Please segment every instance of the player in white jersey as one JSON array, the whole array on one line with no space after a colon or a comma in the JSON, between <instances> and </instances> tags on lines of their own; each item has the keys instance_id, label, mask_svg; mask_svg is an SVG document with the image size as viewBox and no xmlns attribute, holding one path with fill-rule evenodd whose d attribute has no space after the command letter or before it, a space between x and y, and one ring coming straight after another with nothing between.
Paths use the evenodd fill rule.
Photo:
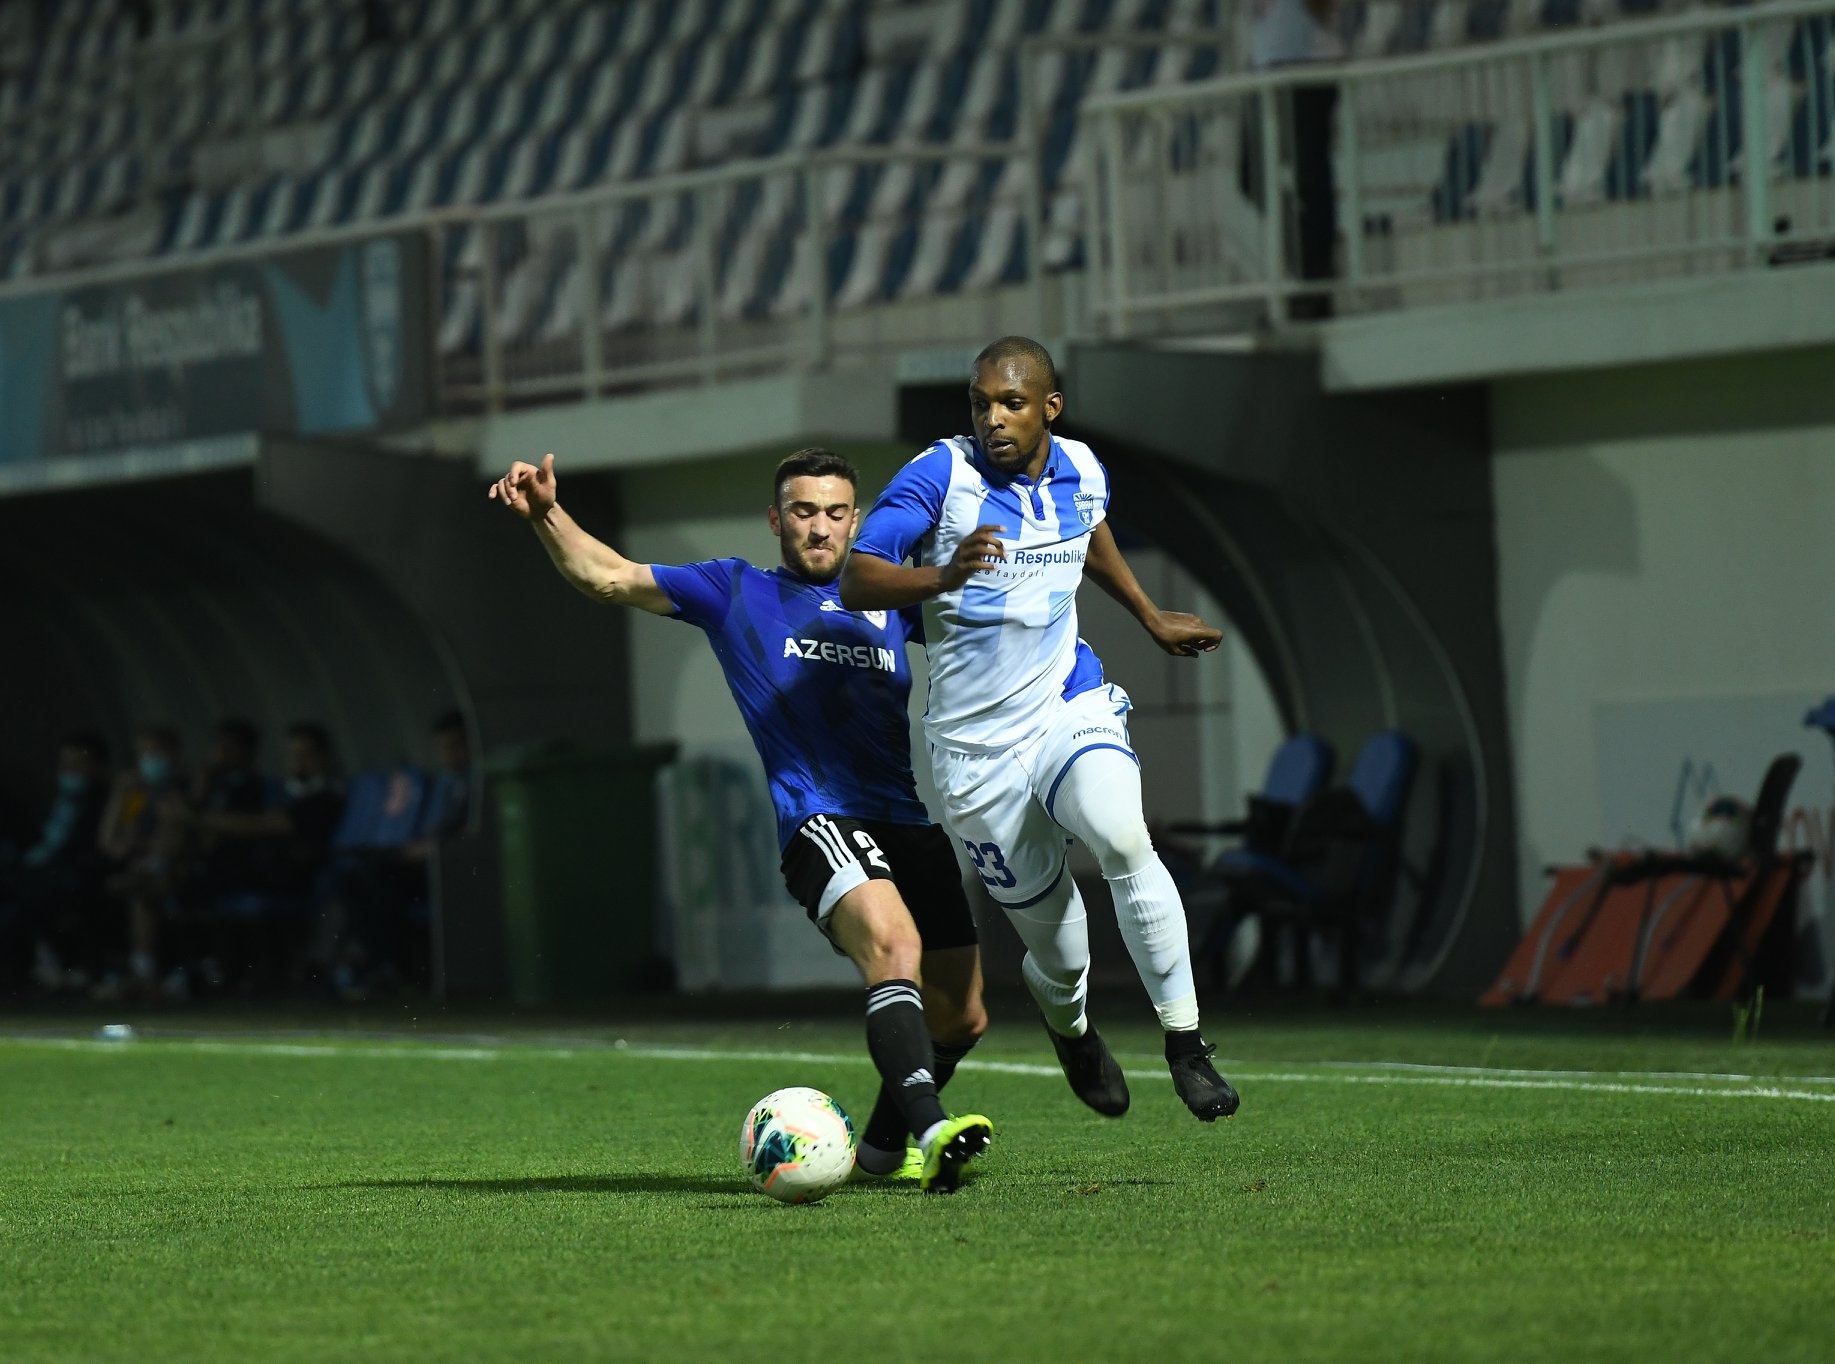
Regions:
<instances>
[{"instance_id":1,"label":"player in white jersey","mask_svg":"<svg viewBox=\"0 0 1835 1364\"><path fill-rule=\"evenodd\" d=\"M1085 910L1064 862L1070 835L1086 843L1114 895L1119 926L1166 1035L1166 1057L1179 1093L1191 1111L1206 1122L1235 1112L1239 1096L1214 1068L1199 1023L1184 909L1171 877L1153 848L1142 813L1140 769L1126 732L1127 694L1106 680L1092 650L1078 638L1075 594L1086 574L1130 611L1164 651L1185 657L1216 648L1222 633L1193 615L1158 610L1139 585L1107 526L1108 475L1087 445L1051 434L1064 402L1050 355L1033 340L1009 336L986 347L973 366L970 394L976 436L940 440L900 470L875 504L842 570L841 599L847 610L896 609L923 603L930 681L925 726L945 820L1028 948L1022 971L1073 1088L1093 1109L1118 1116L1130 1102L1124 1076L1085 1014L1089 955Z\"/></svg>"}]
</instances>

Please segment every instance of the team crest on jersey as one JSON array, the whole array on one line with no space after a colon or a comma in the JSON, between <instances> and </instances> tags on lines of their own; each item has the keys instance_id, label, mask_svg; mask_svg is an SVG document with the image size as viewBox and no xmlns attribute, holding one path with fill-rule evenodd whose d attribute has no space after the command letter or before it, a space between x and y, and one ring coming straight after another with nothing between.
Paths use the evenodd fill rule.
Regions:
<instances>
[{"instance_id":1,"label":"team crest on jersey","mask_svg":"<svg viewBox=\"0 0 1835 1364\"><path fill-rule=\"evenodd\" d=\"M1093 526L1100 499L1095 494L1079 492L1074 496L1079 517L1082 523L1087 526Z\"/></svg>"}]
</instances>

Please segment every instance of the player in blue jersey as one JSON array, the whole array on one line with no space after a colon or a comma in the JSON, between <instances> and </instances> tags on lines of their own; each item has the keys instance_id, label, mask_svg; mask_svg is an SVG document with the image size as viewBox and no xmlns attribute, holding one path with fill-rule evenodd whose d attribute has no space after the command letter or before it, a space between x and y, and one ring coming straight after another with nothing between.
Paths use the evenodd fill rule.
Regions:
<instances>
[{"instance_id":1,"label":"player in blue jersey","mask_svg":"<svg viewBox=\"0 0 1835 1364\"><path fill-rule=\"evenodd\" d=\"M861 1170L891 1176L907 1164L907 1132L918 1141L920 1183L927 1192L953 1192L964 1164L987 1148L993 1128L982 1115L947 1116L938 1094L986 1026L976 931L948 836L928 820L910 769L907 706L911 681L905 642L920 635L915 613L844 610L835 583L859 519L856 472L839 454L814 448L796 452L778 465L766 521L779 543L781 566L763 571L737 558L670 566L634 563L586 532L558 505L552 453L538 466L518 461L487 493L529 522L560 573L587 596L691 623L706 633L765 768L777 815L786 884L830 942L852 959L865 978L867 1041L883 1086L856 1153Z\"/></svg>"},{"instance_id":2,"label":"player in blue jersey","mask_svg":"<svg viewBox=\"0 0 1835 1364\"><path fill-rule=\"evenodd\" d=\"M1235 1113L1239 1096L1214 1068L1200 1026L1184 909L1173 880L1153 848L1143 816L1140 771L1125 728L1129 700L1078 636L1075 596L1086 575L1125 606L1167 653L1185 657L1217 647L1222 634L1193 615L1160 611L1140 587L1107 526L1108 475L1088 446L1050 432L1064 404L1055 368L1042 345L1010 336L986 347L973 365L969 394L976 435L937 441L896 475L872 508L842 574L842 601L850 610L922 608L931 680L925 724L946 821L1028 947L1022 970L1074 1091L1097 1111L1117 1116L1129 1106L1125 1077L1085 1014L1089 956L1085 908L1064 863L1069 834L1086 843L1113 893L1121 932L1165 1032L1165 1055L1179 1094L1190 1110L1205 1122Z\"/></svg>"}]
</instances>

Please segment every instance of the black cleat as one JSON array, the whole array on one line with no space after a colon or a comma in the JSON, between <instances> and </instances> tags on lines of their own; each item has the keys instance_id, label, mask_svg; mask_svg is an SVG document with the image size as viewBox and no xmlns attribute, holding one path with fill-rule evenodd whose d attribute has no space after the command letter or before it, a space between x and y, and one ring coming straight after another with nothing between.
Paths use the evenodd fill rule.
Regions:
<instances>
[{"instance_id":1,"label":"black cleat","mask_svg":"<svg viewBox=\"0 0 1835 1364\"><path fill-rule=\"evenodd\" d=\"M1176 1090L1191 1112L1202 1121L1210 1122L1220 1117L1230 1118L1238 1109L1240 1100L1236 1091L1214 1068L1209 1059L1217 1049L1208 1043L1195 1031L1187 1033L1167 1033L1166 1058Z\"/></svg>"},{"instance_id":2,"label":"black cleat","mask_svg":"<svg viewBox=\"0 0 1835 1364\"><path fill-rule=\"evenodd\" d=\"M1120 1067L1094 1027L1090 1026L1081 1037L1071 1038L1060 1035L1047 1025L1047 1031L1070 1086L1079 1099L1097 1112L1110 1117L1122 1116L1129 1108L1130 1098L1125 1077Z\"/></svg>"}]
</instances>

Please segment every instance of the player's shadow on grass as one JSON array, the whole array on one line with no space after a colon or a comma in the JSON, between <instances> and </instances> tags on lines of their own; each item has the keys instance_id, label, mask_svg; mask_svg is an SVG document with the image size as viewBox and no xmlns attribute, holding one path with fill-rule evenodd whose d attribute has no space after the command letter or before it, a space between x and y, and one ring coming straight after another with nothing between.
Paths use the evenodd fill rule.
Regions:
<instances>
[{"instance_id":1,"label":"player's shadow on grass","mask_svg":"<svg viewBox=\"0 0 1835 1364\"><path fill-rule=\"evenodd\" d=\"M506 1178L453 1178L415 1177L345 1181L334 1187L378 1189L413 1189L502 1194L551 1192L615 1194L671 1193L684 1194L726 1194L738 1197L748 1193L742 1180L704 1176L676 1176L642 1173L605 1175L565 1175Z\"/></svg>"}]
</instances>

